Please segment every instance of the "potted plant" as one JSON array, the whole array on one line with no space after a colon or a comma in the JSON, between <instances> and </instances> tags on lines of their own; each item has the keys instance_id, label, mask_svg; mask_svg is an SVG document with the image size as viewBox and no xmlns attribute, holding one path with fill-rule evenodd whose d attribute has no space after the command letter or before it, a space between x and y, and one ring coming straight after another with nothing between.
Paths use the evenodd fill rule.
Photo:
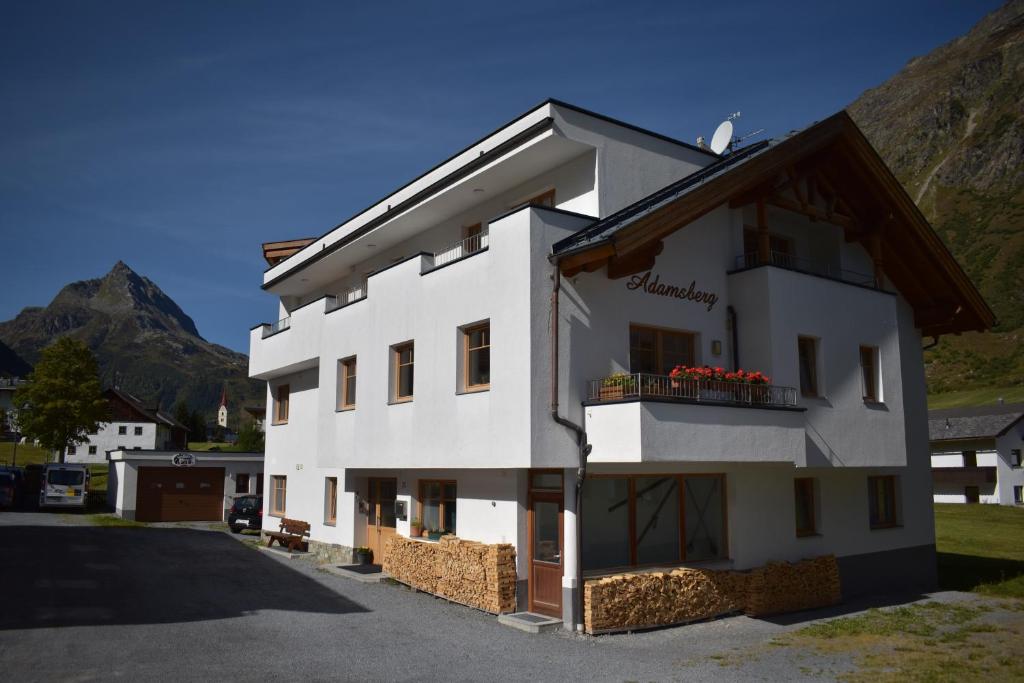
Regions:
<instances>
[{"instance_id":1,"label":"potted plant","mask_svg":"<svg viewBox=\"0 0 1024 683\"><path fill-rule=\"evenodd\" d=\"M353 552L353 559L355 564L360 565L367 565L372 564L373 558L373 551L367 547L356 547Z\"/></svg>"},{"instance_id":2,"label":"potted plant","mask_svg":"<svg viewBox=\"0 0 1024 683\"><path fill-rule=\"evenodd\" d=\"M422 528L421 521L417 518L413 518L410 523L410 538L416 538L421 536Z\"/></svg>"},{"instance_id":3,"label":"potted plant","mask_svg":"<svg viewBox=\"0 0 1024 683\"><path fill-rule=\"evenodd\" d=\"M636 378L631 374L619 372L612 375L602 380L599 390L599 400L611 400L622 399L627 394L632 395L636 393Z\"/></svg>"},{"instance_id":4,"label":"potted plant","mask_svg":"<svg viewBox=\"0 0 1024 683\"><path fill-rule=\"evenodd\" d=\"M421 533L421 537L424 538L429 538L430 531L426 528L423 528Z\"/></svg>"}]
</instances>

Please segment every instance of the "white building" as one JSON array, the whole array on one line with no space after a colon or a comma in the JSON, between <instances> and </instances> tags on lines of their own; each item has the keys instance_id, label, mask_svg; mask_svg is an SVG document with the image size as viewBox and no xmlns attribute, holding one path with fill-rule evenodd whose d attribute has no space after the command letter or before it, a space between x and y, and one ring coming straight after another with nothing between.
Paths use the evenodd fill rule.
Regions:
<instances>
[{"instance_id":1,"label":"white building","mask_svg":"<svg viewBox=\"0 0 1024 683\"><path fill-rule=\"evenodd\" d=\"M388 535L409 535L412 518L468 539L516 545L520 606L579 624L580 580L625 568L689 564L740 569L834 552L846 593L934 585L934 542L922 337L990 327L993 314L845 112L780 141L755 144L723 156L556 101L546 101L316 239L265 245L264 289L279 298L278 321L251 331L250 376L268 381L266 529L281 515L311 522L313 544L381 549ZM670 378L673 367L706 365L765 372L772 384L752 386ZM409 515L395 519L395 501L405 501Z\"/></svg>"},{"instance_id":2,"label":"white building","mask_svg":"<svg viewBox=\"0 0 1024 683\"><path fill-rule=\"evenodd\" d=\"M139 399L120 389L110 388L103 392L110 405L112 422L103 423L97 433L88 435L88 442L68 448L65 457L67 463L107 463L106 452L116 450L183 449L187 447L188 429L158 407L148 406Z\"/></svg>"},{"instance_id":3,"label":"white building","mask_svg":"<svg viewBox=\"0 0 1024 683\"><path fill-rule=\"evenodd\" d=\"M1001 404L988 406L934 410L929 412L929 426L934 486L934 502L939 503L990 503L1008 505L1024 505L1024 469L1022 465L1022 451L1024 447L1024 404Z\"/></svg>"}]
</instances>

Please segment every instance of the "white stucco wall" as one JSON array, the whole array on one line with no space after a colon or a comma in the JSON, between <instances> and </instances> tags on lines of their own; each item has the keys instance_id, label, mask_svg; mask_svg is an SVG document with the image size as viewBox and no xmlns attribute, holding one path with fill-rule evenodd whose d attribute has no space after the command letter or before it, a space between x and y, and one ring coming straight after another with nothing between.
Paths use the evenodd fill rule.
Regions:
<instances>
[{"instance_id":1,"label":"white stucco wall","mask_svg":"<svg viewBox=\"0 0 1024 683\"><path fill-rule=\"evenodd\" d=\"M66 455L66 461L73 463L106 463L106 452L123 448L129 450L137 449L144 450L151 450L162 447L165 443L157 443L168 437L159 438L157 424L153 422L114 422L103 424L97 433L89 435L87 442L77 446L75 455ZM89 446L96 446L96 454L89 454ZM119 435L118 430L122 426L127 432L123 435ZM135 428L141 428L141 435L135 435Z\"/></svg>"}]
</instances>

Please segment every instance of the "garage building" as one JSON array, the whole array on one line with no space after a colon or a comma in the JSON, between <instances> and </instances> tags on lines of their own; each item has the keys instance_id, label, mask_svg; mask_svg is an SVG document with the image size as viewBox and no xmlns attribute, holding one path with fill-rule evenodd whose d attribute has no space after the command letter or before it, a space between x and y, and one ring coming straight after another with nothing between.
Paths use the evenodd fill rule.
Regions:
<instances>
[{"instance_id":1,"label":"garage building","mask_svg":"<svg viewBox=\"0 0 1024 683\"><path fill-rule=\"evenodd\" d=\"M264 453L239 453L167 451L114 450L106 453L110 465L107 494L108 505L121 517L145 522L168 521L222 521L237 496L253 493L262 494Z\"/></svg>"}]
</instances>

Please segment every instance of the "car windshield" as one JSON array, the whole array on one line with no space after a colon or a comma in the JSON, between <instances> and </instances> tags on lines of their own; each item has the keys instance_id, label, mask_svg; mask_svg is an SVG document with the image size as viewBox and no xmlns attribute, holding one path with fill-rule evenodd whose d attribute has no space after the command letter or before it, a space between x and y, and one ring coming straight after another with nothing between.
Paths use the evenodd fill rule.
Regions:
<instances>
[{"instance_id":1,"label":"car windshield","mask_svg":"<svg viewBox=\"0 0 1024 683\"><path fill-rule=\"evenodd\" d=\"M70 486L79 485L83 482L84 476L84 471L80 470L50 470L47 477L48 483L52 485L59 485Z\"/></svg>"}]
</instances>

